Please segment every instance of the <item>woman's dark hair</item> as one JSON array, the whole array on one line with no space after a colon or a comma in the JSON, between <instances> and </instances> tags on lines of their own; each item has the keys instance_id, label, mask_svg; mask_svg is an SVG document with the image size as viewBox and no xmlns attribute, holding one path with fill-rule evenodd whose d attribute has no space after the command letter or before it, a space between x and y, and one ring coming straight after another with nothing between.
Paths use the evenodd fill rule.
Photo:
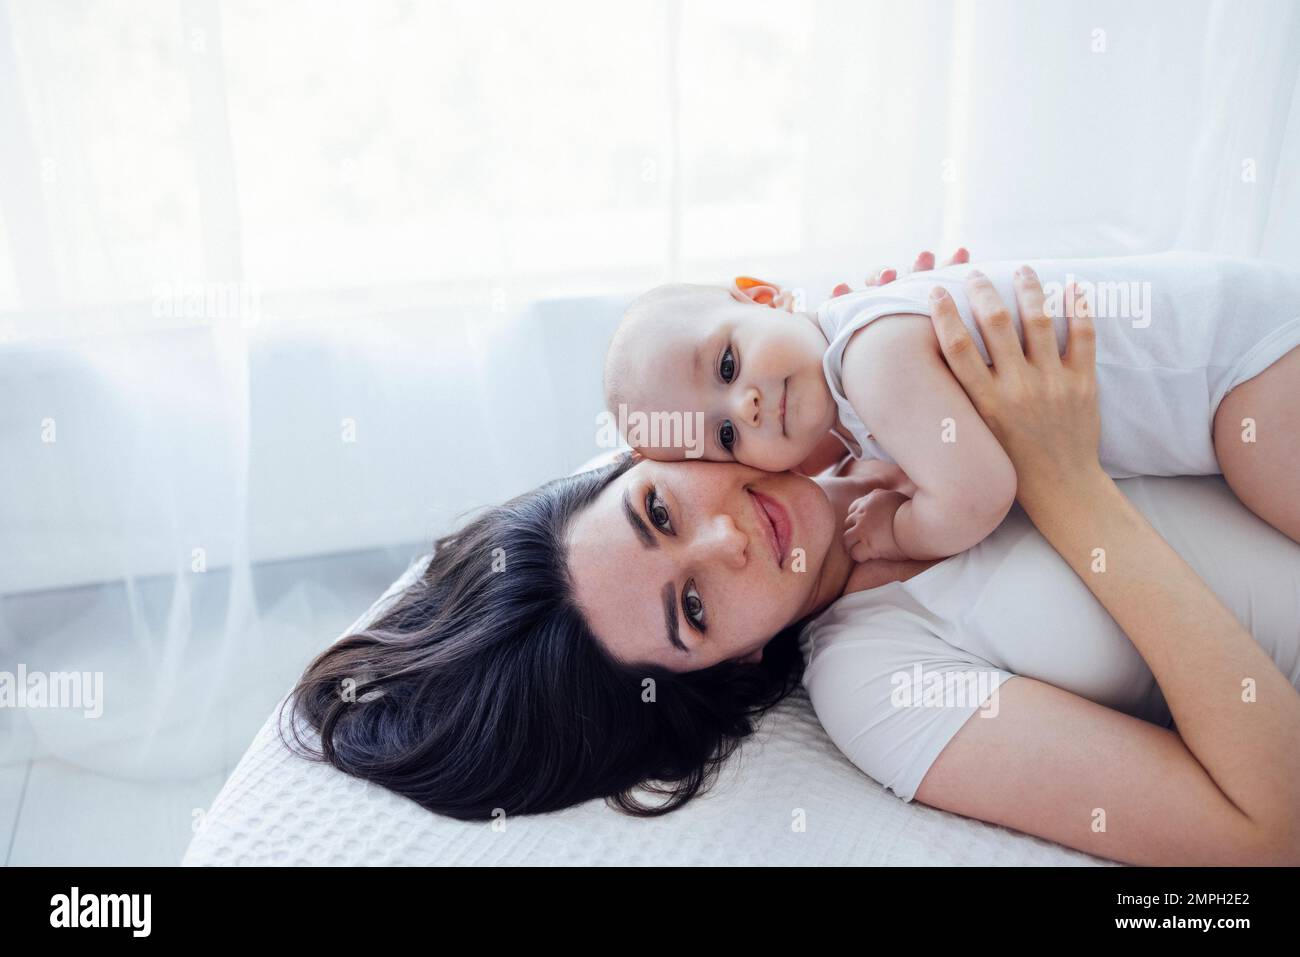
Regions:
<instances>
[{"instance_id":1,"label":"woman's dark hair","mask_svg":"<svg viewBox=\"0 0 1300 957\"><path fill-rule=\"evenodd\" d=\"M547 812L598 797L630 814L646 816L671 812L710 787L723 763L755 729L762 714L793 690L803 669L794 625L767 644L761 663L725 662L690 674L617 662L596 639L573 597L565 541L571 520L633 462L626 456L612 465L555 480L488 511L437 542L426 570L374 624L339 641L312 661L291 695L294 716L314 730L317 741L305 745L296 719L292 722L295 741L310 755L410 798L432 811L464 820ZM664 800L643 804L632 792L641 786Z\"/></svg>"}]
</instances>

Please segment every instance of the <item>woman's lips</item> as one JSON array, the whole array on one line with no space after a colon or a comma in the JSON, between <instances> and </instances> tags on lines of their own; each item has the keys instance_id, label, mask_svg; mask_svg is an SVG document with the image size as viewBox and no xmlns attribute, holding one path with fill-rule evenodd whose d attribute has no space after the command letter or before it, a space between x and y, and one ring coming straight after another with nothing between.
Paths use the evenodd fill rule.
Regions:
<instances>
[{"instance_id":1,"label":"woman's lips","mask_svg":"<svg viewBox=\"0 0 1300 957\"><path fill-rule=\"evenodd\" d=\"M774 499L757 491L750 490L761 520L761 526L767 534L778 567L782 567L791 539L792 525L788 514L784 507Z\"/></svg>"}]
</instances>

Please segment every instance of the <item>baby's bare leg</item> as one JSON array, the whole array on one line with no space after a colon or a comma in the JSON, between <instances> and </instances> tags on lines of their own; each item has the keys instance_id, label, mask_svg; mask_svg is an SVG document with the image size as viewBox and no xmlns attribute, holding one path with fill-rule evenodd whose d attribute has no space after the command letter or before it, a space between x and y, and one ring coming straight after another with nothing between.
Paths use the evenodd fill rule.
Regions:
<instances>
[{"instance_id":1,"label":"baby's bare leg","mask_svg":"<svg viewBox=\"0 0 1300 957\"><path fill-rule=\"evenodd\" d=\"M1292 350L1259 375L1234 388L1221 403L1214 420L1214 442L1217 457L1226 481L1243 503L1256 514L1294 540L1300 543L1300 347Z\"/></svg>"}]
</instances>

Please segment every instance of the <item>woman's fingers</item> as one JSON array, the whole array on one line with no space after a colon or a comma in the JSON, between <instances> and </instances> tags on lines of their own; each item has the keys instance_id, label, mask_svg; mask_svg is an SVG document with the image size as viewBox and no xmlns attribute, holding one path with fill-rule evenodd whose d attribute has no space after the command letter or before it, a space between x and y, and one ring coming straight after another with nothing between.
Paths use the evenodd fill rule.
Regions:
<instances>
[{"instance_id":1,"label":"woman's fingers","mask_svg":"<svg viewBox=\"0 0 1300 957\"><path fill-rule=\"evenodd\" d=\"M1095 328L1087 300L1075 284L1070 283L1065 290L1065 308L1068 321L1068 333L1065 363L1071 370L1095 377Z\"/></svg>"},{"instance_id":2,"label":"woman's fingers","mask_svg":"<svg viewBox=\"0 0 1300 957\"><path fill-rule=\"evenodd\" d=\"M981 356L969 331L962 321L955 302L942 286L935 286L930 295L932 325L947 364L970 397L975 401L991 382L992 374Z\"/></svg>"},{"instance_id":3,"label":"woman's fingers","mask_svg":"<svg viewBox=\"0 0 1300 957\"><path fill-rule=\"evenodd\" d=\"M1054 367L1060 363L1059 350L1053 319L1046 307L1046 300L1039 279L1027 264L1016 271L1014 281L1015 293L1025 339L1025 351L1030 361L1041 367Z\"/></svg>"},{"instance_id":4,"label":"woman's fingers","mask_svg":"<svg viewBox=\"0 0 1300 957\"><path fill-rule=\"evenodd\" d=\"M969 303L995 370L1001 375L1016 371L1025 364L1024 352L1015 328L1012 314L986 275L974 269L967 275L966 290Z\"/></svg>"}]
</instances>

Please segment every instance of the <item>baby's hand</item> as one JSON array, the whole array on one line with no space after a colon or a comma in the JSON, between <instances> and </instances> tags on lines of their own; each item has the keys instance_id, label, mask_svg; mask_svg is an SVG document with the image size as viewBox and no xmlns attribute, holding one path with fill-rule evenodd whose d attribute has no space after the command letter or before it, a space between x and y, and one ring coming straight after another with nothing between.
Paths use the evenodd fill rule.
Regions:
<instances>
[{"instance_id":1,"label":"baby's hand","mask_svg":"<svg viewBox=\"0 0 1300 957\"><path fill-rule=\"evenodd\" d=\"M909 499L900 492L879 488L858 499L850 506L845 524L844 543L854 561L860 563L873 559L903 560L909 557L899 547L894 537L893 524L895 514L900 506Z\"/></svg>"}]
</instances>

